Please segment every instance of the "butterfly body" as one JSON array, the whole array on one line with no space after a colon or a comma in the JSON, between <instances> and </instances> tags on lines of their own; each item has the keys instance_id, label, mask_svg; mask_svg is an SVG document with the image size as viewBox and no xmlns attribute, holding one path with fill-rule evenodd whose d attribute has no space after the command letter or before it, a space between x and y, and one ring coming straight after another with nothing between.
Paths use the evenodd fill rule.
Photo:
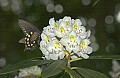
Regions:
<instances>
[{"instance_id":1,"label":"butterfly body","mask_svg":"<svg viewBox=\"0 0 120 78\"><path fill-rule=\"evenodd\" d=\"M25 50L34 50L36 46L37 42L39 44L40 35L40 31L33 25L28 22L27 22L23 20L19 20L18 24L19 26L22 30L25 35L25 38L23 38L18 42L20 43L24 43L25 45Z\"/></svg>"}]
</instances>

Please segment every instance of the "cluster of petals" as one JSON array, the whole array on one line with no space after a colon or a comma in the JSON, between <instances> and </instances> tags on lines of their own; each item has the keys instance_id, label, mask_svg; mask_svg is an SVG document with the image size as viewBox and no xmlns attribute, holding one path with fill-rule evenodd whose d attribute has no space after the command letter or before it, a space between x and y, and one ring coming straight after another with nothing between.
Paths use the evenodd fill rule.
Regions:
<instances>
[{"instance_id":1,"label":"cluster of petals","mask_svg":"<svg viewBox=\"0 0 120 78\"><path fill-rule=\"evenodd\" d=\"M28 77L33 78L31 77L39 78L41 76L41 72L42 72L41 68L37 66L32 66L32 67L21 69L19 71L18 77L17 75L13 78L26 78Z\"/></svg>"},{"instance_id":2,"label":"cluster of petals","mask_svg":"<svg viewBox=\"0 0 120 78\"><path fill-rule=\"evenodd\" d=\"M62 19L57 20L59 21L55 21L54 18L52 18L49 20L49 24L48 26L43 28L43 31L41 35L41 39L42 39L40 43L40 49L44 55L47 60L51 60L49 59L56 60L65 58L66 53L67 51L70 55L71 53L74 55L71 55L71 59L72 59L80 57L87 59L89 56L87 55L93 52L92 47L89 46L90 44L91 43L89 38L91 33L88 29L88 32L85 27L84 25L83 27L81 20L79 19L72 19L71 17L67 16L66 16Z\"/></svg>"}]
</instances>

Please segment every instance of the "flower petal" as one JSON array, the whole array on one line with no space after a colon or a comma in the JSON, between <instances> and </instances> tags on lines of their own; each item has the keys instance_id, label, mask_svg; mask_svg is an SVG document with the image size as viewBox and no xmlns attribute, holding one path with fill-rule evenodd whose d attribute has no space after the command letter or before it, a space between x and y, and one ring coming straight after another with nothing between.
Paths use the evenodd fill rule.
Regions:
<instances>
[{"instance_id":1,"label":"flower petal","mask_svg":"<svg viewBox=\"0 0 120 78\"><path fill-rule=\"evenodd\" d=\"M50 26L52 26L55 22L54 18L51 18L49 21Z\"/></svg>"},{"instance_id":2,"label":"flower petal","mask_svg":"<svg viewBox=\"0 0 120 78\"><path fill-rule=\"evenodd\" d=\"M93 53L91 52L93 51L92 47L87 46L87 52L88 50L87 54Z\"/></svg>"},{"instance_id":3,"label":"flower petal","mask_svg":"<svg viewBox=\"0 0 120 78\"><path fill-rule=\"evenodd\" d=\"M73 52L78 53L76 52L80 51L80 47L79 46L75 46L75 49L74 47Z\"/></svg>"},{"instance_id":4,"label":"flower petal","mask_svg":"<svg viewBox=\"0 0 120 78\"><path fill-rule=\"evenodd\" d=\"M68 38L62 38L60 41L62 45L67 46L67 44Z\"/></svg>"},{"instance_id":5,"label":"flower petal","mask_svg":"<svg viewBox=\"0 0 120 78\"><path fill-rule=\"evenodd\" d=\"M63 19L63 21L67 22L66 23L66 25L71 25L71 17L67 16L66 15Z\"/></svg>"},{"instance_id":6,"label":"flower petal","mask_svg":"<svg viewBox=\"0 0 120 78\"><path fill-rule=\"evenodd\" d=\"M45 52L46 50L46 45L47 45L45 41L41 41L40 43L40 47L39 47L42 52Z\"/></svg>"},{"instance_id":7,"label":"flower petal","mask_svg":"<svg viewBox=\"0 0 120 78\"><path fill-rule=\"evenodd\" d=\"M49 26L42 28L44 29L43 32L44 33L48 36L53 37L55 36L54 32L54 28Z\"/></svg>"},{"instance_id":8,"label":"flower petal","mask_svg":"<svg viewBox=\"0 0 120 78\"><path fill-rule=\"evenodd\" d=\"M85 40L87 46L88 45L91 43L89 39L85 39L84 42Z\"/></svg>"},{"instance_id":9,"label":"flower petal","mask_svg":"<svg viewBox=\"0 0 120 78\"><path fill-rule=\"evenodd\" d=\"M57 30L54 31L54 32L57 37L61 38L62 36L62 34Z\"/></svg>"},{"instance_id":10,"label":"flower petal","mask_svg":"<svg viewBox=\"0 0 120 78\"><path fill-rule=\"evenodd\" d=\"M91 31L89 29L87 32L87 38L90 37Z\"/></svg>"},{"instance_id":11,"label":"flower petal","mask_svg":"<svg viewBox=\"0 0 120 78\"><path fill-rule=\"evenodd\" d=\"M49 57L50 55L50 59L54 60L58 60L58 55L56 54L50 54Z\"/></svg>"},{"instance_id":12,"label":"flower petal","mask_svg":"<svg viewBox=\"0 0 120 78\"><path fill-rule=\"evenodd\" d=\"M86 54L82 53L80 53L81 57L85 58L83 59L88 59L90 57Z\"/></svg>"},{"instance_id":13,"label":"flower petal","mask_svg":"<svg viewBox=\"0 0 120 78\"><path fill-rule=\"evenodd\" d=\"M73 55L71 57L72 60L78 58L77 56Z\"/></svg>"},{"instance_id":14,"label":"flower petal","mask_svg":"<svg viewBox=\"0 0 120 78\"><path fill-rule=\"evenodd\" d=\"M46 36L43 32L41 35L41 39L44 40L45 40Z\"/></svg>"},{"instance_id":15,"label":"flower petal","mask_svg":"<svg viewBox=\"0 0 120 78\"><path fill-rule=\"evenodd\" d=\"M51 43L50 42L46 48L50 53L53 53L53 51L55 48L54 49L54 44Z\"/></svg>"},{"instance_id":16,"label":"flower petal","mask_svg":"<svg viewBox=\"0 0 120 78\"><path fill-rule=\"evenodd\" d=\"M72 52L72 48L71 48L68 46L66 46L66 50L70 53Z\"/></svg>"},{"instance_id":17,"label":"flower petal","mask_svg":"<svg viewBox=\"0 0 120 78\"><path fill-rule=\"evenodd\" d=\"M45 58L48 60L50 60L50 55L45 55Z\"/></svg>"},{"instance_id":18,"label":"flower petal","mask_svg":"<svg viewBox=\"0 0 120 78\"><path fill-rule=\"evenodd\" d=\"M79 30L80 33L82 33L86 32L86 28L84 26L80 26L78 30Z\"/></svg>"},{"instance_id":19,"label":"flower petal","mask_svg":"<svg viewBox=\"0 0 120 78\"><path fill-rule=\"evenodd\" d=\"M81 39L82 38L78 37L77 36L76 41L78 44L79 45L81 41Z\"/></svg>"},{"instance_id":20,"label":"flower petal","mask_svg":"<svg viewBox=\"0 0 120 78\"><path fill-rule=\"evenodd\" d=\"M62 51L61 53L60 51L59 58L62 59L63 59L65 55L64 51Z\"/></svg>"},{"instance_id":21,"label":"flower petal","mask_svg":"<svg viewBox=\"0 0 120 78\"><path fill-rule=\"evenodd\" d=\"M75 38L77 36L75 32L76 31L72 31L69 35L69 36L73 35Z\"/></svg>"},{"instance_id":22,"label":"flower petal","mask_svg":"<svg viewBox=\"0 0 120 78\"><path fill-rule=\"evenodd\" d=\"M82 24L81 20L80 19L76 19L75 21L75 25L76 24L79 26L83 25Z\"/></svg>"}]
</instances>

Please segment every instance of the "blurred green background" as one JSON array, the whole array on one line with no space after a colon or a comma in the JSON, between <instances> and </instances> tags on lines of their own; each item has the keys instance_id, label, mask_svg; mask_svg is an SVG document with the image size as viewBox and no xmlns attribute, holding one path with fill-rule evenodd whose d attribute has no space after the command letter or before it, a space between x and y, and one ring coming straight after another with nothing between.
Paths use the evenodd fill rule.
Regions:
<instances>
[{"instance_id":1,"label":"blurred green background","mask_svg":"<svg viewBox=\"0 0 120 78\"><path fill-rule=\"evenodd\" d=\"M70 16L75 19L80 18L87 29L92 31L92 36L90 37L91 41L91 46L93 47L94 51L91 55L118 55L120 51L120 24L120 0L0 0L0 68L4 67L4 66L16 63L25 59L36 57L41 57L42 55L39 49L39 45L34 51L25 51L24 53L24 46L23 44L19 44L18 42L24 35L22 31L18 26L18 19L23 19L28 21L38 27L41 32L42 32L43 27L47 26L49 22L49 19L53 17L57 20L64 17L65 16ZM71 64L75 66L83 67L96 70L104 73L109 76L109 71L113 70L112 69L112 60L81 60L83 61L78 61ZM0 77L1 78L9 78L8 77L4 77ZM11 78L12 78L13 74L11 74Z\"/></svg>"}]
</instances>

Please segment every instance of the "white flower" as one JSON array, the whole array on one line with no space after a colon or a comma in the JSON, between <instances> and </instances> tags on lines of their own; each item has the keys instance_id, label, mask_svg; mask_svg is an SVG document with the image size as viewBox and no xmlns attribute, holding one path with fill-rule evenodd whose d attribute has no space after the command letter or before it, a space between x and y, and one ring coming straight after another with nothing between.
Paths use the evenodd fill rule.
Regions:
<instances>
[{"instance_id":1,"label":"white flower","mask_svg":"<svg viewBox=\"0 0 120 78\"><path fill-rule=\"evenodd\" d=\"M77 53L79 57L82 57L86 59L89 57L88 54L92 53L93 50L92 47L89 46L90 42L88 39L85 39L81 41L80 46L80 51L78 52Z\"/></svg>"},{"instance_id":2,"label":"white flower","mask_svg":"<svg viewBox=\"0 0 120 78\"><path fill-rule=\"evenodd\" d=\"M86 33L86 29L83 25L82 27L82 21L81 23L80 19L76 19L74 22L73 26L73 30L76 32L77 36L81 37L80 38L84 39L90 36L90 31L87 31Z\"/></svg>"},{"instance_id":3,"label":"white flower","mask_svg":"<svg viewBox=\"0 0 120 78\"><path fill-rule=\"evenodd\" d=\"M77 20L73 20L73 28L78 29L79 27L80 25L81 27L82 23L80 19L75 19Z\"/></svg>"},{"instance_id":4,"label":"white flower","mask_svg":"<svg viewBox=\"0 0 120 78\"><path fill-rule=\"evenodd\" d=\"M54 28L58 26L54 19L55 18L51 18L49 21L49 25L52 27L54 27Z\"/></svg>"},{"instance_id":5,"label":"white flower","mask_svg":"<svg viewBox=\"0 0 120 78\"><path fill-rule=\"evenodd\" d=\"M30 76L30 74L27 70L29 69L27 68L23 69L20 69L20 71L18 77L23 77Z\"/></svg>"},{"instance_id":6,"label":"white flower","mask_svg":"<svg viewBox=\"0 0 120 78\"><path fill-rule=\"evenodd\" d=\"M58 40L54 40L48 44L47 49L49 53L50 54L45 54L45 58L49 60L50 59L54 60L63 59L65 55L64 48L63 47Z\"/></svg>"},{"instance_id":7,"label":"white flower","mask_svg":"<svg viewBox=\"0 0 120 78\"><path fill-rule=\"evenodd\" d=\"M51 37L51 38L46 35L43 33L41 35L42 41L40 43L40 50L41 50L43 54L48 55L49 53L47 49L46 49L48 45L48 43L49 43L54 40L58 40L54 37Z\"/></svg>"},{"instance_id":8,"label":"white flower","mask_svg":"<svg viewBox=\"0 0 120 78\"><path fill-rule=\"evenodd\" d=\"M71 29L72 30L70 26L69 28L63 20L56 29L55 32L56 36L60 38L67 36L69 33L70 31L71 33Z\"/></svg>"},{"instance_id":9,"label":"white flower","mask_svg":"<svg viewBox=\"0 0 120 78\"><path fill-rule=\"evenodd\" d=\"M29 73L34 75L41 76L41 72L42 72L41 68L37 66L33 66L29 68L28 71Z\"/></svg>"},{"instance_id":10,"label":"white flower","mask_svg":"<svg viewBox=\"0 0 120 78\"><path fill-rule=\"evenodd\" d=\"M48 51L46 49L47 45L49 42L49 37L42 33L41 35L42 41L40 43L40 50L41 50L43 54L48 54Z\"/></svg>"},{"instance_id":11,"label":"white flower","mask_svg":"<svg viewBox=\"0 0 120 78\"><path fill-rule=\"evenodd\" d=\"M71 17L67 16L66 15L63 19L64 22L65 20L66 25L70 26L72 21L71 22Z\"/></svg>"},{"instance_id":12,"label":"white flower","mask_svg":"<svg viewBox=\"0 0 120 78\"><path fill-rule=\"evenodd\" d=\"M69 58L74 59L79 58L75 55L73 55Z\"/></svg>"},{"instance_id":13,"label":"white flower","mask_svg":"<svg viewBox=\"0 0 120 78\"><path fill-rule=\"evenodd\" d=\"M110 76L113 78L119 78L120 76L120 65L118 61L114 60L112 62L112 71L109 72Z\"/></svg>"},{"instance_id":14,"label":"white flower","mask_svg":"<svg viewBox=\"0 0 120 78\"><path fill-rule=\"evenodd\" d=\"M49 41L49 37L43 33L41 35L41 39L45 41L46 41L47 44Z\"/></svg>"},{"instance_id":15,"label":"white flower","mask_svg":"<svg viewBox=\"0 0 120 78\"><path fill-rule=\"evenodd\" d=\"M20 70L19 75L14 77L15 78L25 77L32 76L32 75L40 77L41 76L41 72L42 72L41 68L37 66L32 66L32 67L21 69Z\"/></svg>"},{"instance_id":16,"label":"white flower","mask_svg":"<svg viewBox=\"0 0 120 78\"><path fill-rule=\"evenodd\" d=\"M47 36L54 37L55 36L54 32L57 26L58 26L54 19L55 18L51 18L49 21L49 26L43 28L43 33L47 35Z\"/></svg>"},{"instance_id":17,"label":"white flower","mask_svg":"<svg viewBox=\"0 0 120 78\"><path fill-rule=\"evenodd\" d=\"M50 41L57 40L57 38L55 37L49 37L49 36L44 34L43 32L41 35L41 39L45 41L47 42L45 43L49 43Z\"/></svg>"},{"instance_id":18,"label":"white flower","mask_svg":"<svg viewBox=\"0 0 120 78\"><path fill-rule=\"evenodd\" d=\"M54 37L55 36L54 31L55 30L54 27L48 26L46 27L44 27L43 30L44 30L43 33L51 37Z\"/></svg>"},{"instance_id":19,"label":"white flower","mask_svg":"<svg viewBox=\"0 0 120 78\"><path fill-rule=\"evenodd\" d=\"M46 54L50 54L49 53L46 48L47 47L47 43L45 41L41 41L40 44L40 50L43 52L41 53L48 55Z\"/></svg>"},{"instance_id":20,"label":"white flower","mask_svg":"<svg viewBox=\"0 0 120 78\"><path fill-rule=\"evenodd\" d=\"M90 31L84 32L84 27L82 25L80 28L81 32L77 35L81 37L81 39L89 38L91 33Z\"/></svg>"},{"instance_id":21,"label":"white flower","mask_svg":"<svg viewBox=\"0 0 120 78\"><path fill-rule=\"evenodd\" d=\"M65 37L60 40L61 43L65 46L67 51L70 53L72 52L72 51L76 53L80 50L79 45L81 40L76 34L73 30L69 35L68 37Z\"/></svg>"}]
</instances>

